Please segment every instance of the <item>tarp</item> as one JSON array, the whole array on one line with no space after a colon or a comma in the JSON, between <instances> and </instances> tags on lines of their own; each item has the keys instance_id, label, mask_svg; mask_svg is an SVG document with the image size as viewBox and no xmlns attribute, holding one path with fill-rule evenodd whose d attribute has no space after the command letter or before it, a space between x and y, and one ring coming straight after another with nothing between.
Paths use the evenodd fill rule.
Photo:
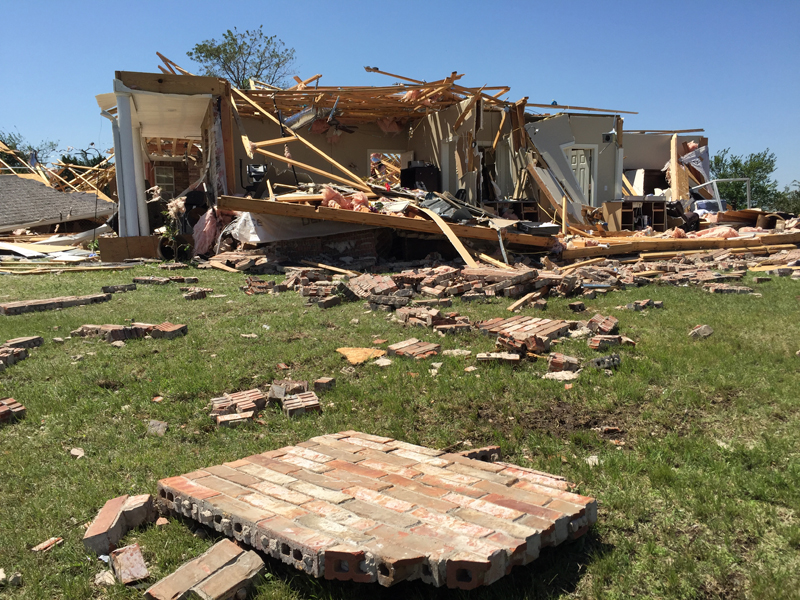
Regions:
<instances>
[{"instance_id":1,"label":"tarp","mask_svg":"<svg viewBox=\"0 0 800 600\"><path fill-rule=\"evenodd\" d=\"M264 243L314 237L318 237L366 230L374 228L364 225L334 222L273 215L263 215L245 212L230 226L232 236L241 243Z\"/></svg>"}]
</instances>

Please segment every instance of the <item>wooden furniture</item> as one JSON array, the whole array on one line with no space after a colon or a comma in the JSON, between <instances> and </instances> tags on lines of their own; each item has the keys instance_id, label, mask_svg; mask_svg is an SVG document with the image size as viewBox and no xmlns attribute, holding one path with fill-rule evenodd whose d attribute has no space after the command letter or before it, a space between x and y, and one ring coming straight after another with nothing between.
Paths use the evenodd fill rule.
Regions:
<instances>
[{"instance_id":1,"label":"wooden furniture","mask_svg":"<svg viewBox=\"0 0 800 600\"><path fill-rule=\"evenodd\" d=\"M637 197L631 196L623 200L619 200L603 203L603 215L606 222L608 231L632 231L649 226L660 233L667 230L666 201L661 197L657 198Z\"/></svg>"}]
</instances>

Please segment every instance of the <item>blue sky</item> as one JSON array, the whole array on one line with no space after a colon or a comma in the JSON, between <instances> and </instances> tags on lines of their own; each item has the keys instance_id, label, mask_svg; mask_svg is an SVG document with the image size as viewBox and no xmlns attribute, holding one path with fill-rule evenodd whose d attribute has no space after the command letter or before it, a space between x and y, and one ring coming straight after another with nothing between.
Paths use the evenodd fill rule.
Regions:
<instances>
[{"instance_id":1,"label":"blue sky","mask_svg":"<svg viewBox=\"0 0 800 600\"><path fill-rule=\"evenodd\" d=\"M185 55L196 42L221 35L227 28L254 28L261 24L297 51L297 73L304 78L322 72L322 85L386 85L391 79L363 71L365 64L418 79L437 80L455 70L466 74L465 85L509 85L511 101L529 95L530 101L639 111L625 118L625 129L705 129L713 153L728 146L735 155L771 149L778 155L777 178L782 187L800 176L800 1L753 1L591 2L438 1L370 2L293 1L181 2L140 0L136 2L5 2L2 9L3 59L0 68L0 130L18 132L34 143L44 139L59 141L59 148L113 145L109 122L101 117L93 95L110 91L115 70L158 72L156 50L191 71L196 68Z\"/></svg>"}]
</instances>

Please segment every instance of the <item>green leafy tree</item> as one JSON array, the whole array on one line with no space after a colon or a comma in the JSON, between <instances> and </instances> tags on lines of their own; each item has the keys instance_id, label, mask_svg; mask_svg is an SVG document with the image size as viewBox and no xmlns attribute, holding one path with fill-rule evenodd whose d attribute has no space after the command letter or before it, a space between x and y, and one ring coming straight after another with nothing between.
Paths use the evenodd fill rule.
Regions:
<instances>
[{"instance_id":1,"label":"green leafy tree","mask_svg":"<svg viewBox=\"0 0 800 600\"><path fill-rule=\"evenodd\" d=\"M224 33L221 41L210 39L197 44L186 55L204 68L204 75L226 78L234 85L242 89L249 89L249 79L255 79L273 86L285 87L286 80L293 72L296 51L292 48L286 48L285 44L275 36L268 36L263 32L262 25L257 29L240 32L235 28Z\"/></svg>"},{"instance_id":2,"label":"green leafy tree","mask_svg":"<svg viewBox=\"0 0 800 600\"><path fill-rule=\"evenodd\" d=\"M759 153L752 153L747 156L741 155L731 155L729 148L720 151L712 157L710 166L712 179L739 178L750 178L752 206L757 207L761 206L770 207L780 200L782 193L778 188L778 183L772 176L776 168L777 156L767 149ZM721 198L726 200L736 210L747 207L746 186L745 182L718 183L719 191Z\"/></svg>"},{"instance_id":3,"label":"green leafy tree","mask_svg":"<svg viewBox=\"0 0 800 600\"><path fill-rule=\"evenodd\" d=\"M32 151L36 153L38 161L42 163L48 162L51 156L56 150L58 142L44 140L36 145L29 143L22 135L17 132L0 130L0 141L11 150L23 155L27 162ZM12 167L24 167L23 163L18 159L18 154L11 152L0 152L0 158L7 164Z\"/></svg>"},{"instance_id":4,"label":"green leafy tree","mask_svg":"<svg viewBox=\"0 0 800 600\"><path fill-rule=\"evenodd\" d=\"M792 184L794 189L787 185L784 190L773 204L771 207L775 210L786 212L797 215L800 215L800 181L795 180Z\"/></svg>"}]
</instances>

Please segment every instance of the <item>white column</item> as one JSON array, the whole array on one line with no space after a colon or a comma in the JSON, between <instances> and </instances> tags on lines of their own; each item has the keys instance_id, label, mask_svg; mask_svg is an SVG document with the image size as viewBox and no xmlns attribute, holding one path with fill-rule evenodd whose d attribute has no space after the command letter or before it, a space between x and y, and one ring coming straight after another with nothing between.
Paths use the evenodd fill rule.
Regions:
<instances>
[{"instance_id":1,"label":"white column","mask_svg":"<svg viewBox=\"0 0 800 600\"><path fill-rule=\"evenodd\" d=\"M125 202L126 228L125 232L120 230L120 237L130 237L139 235L139 224L137 202L137 187L132 117L131 94L122 92L116 92L120 145L116 150L117 170L123 169L123 177L124 193L120 200Z\"/></svg>"},{"instance_id":2,"label":"white column","mask_svg":"<svg viewBox=\"0 0 800 600\"><path fill-rule=\"evenodd\" d=\"M141 129L137 124L133 129L133 138L134 162L136 182L136 197L139 231L139 235L145 236L150 234L148 212L146 198L145 181L143 160Z\"/></svg>"}]
</instances>

